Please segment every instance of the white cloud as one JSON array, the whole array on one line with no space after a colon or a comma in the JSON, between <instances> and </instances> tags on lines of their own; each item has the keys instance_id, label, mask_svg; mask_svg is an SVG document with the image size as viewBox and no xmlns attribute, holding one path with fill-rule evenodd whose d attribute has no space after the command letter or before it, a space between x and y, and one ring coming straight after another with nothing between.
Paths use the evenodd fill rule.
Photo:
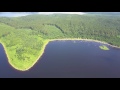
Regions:
<instances>
[{"instance_id":1,"label":"white cloud","mask_svg":"<svg viewBox=\"0 0 120 90\"><path fill-rule=\"evenodd\" d=\"M33 14L42 14L46 15L55 14L73 14L84 15L86 13L80 12L0 12L0 17L4 17L2 16L9 17L19 17Z\"/></svg>"},{"instance_id":2,"label":"white cloud","mask_svg":"<svg viewBox=\"0 0 120 90\"><path fill-rule=\"evenodd\" d=\"M17 17L29 15L29 13L21 12L2 12L1 11L0 16L11 17Z\"/></svg>"},{"instance_id":3,"label":"white cloud","mask_svg":"<svg viewBox=\"0 0 120 90\"><path fill-rule=\"evenodd\" d=\"M29 15L30 14L23 14L25 13L21 14L23 13L19 14L21 13L15 13L17 14L13 14L9 17L17 17Z\"/></svg>"},{"instance_id":4,"label":"white cloud","mask_svg":"<svg viewBox=\"0 0 120 90\"><path fill-rule=\"evenodd\" d=\"M38 12L38 14L43 14L47 15L52 14L74 14L83 15L87 13L79 12Z\"/></svg>"}]
</instances>

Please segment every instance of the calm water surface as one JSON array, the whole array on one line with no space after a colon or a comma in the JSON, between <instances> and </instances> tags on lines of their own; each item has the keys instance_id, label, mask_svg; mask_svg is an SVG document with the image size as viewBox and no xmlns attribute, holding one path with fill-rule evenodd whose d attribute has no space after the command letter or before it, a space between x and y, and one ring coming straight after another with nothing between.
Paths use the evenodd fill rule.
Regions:
<instances>
[{"instance_id":1,"label":"calm water surface","mask_svg":"<svg viewBox=\"0 0 120 90\"><path fill-rule=\"evenodd\" d=\"M120 49L118 49L108 46L111 49L108 51L106 51L99 49L99 45L104 45L99 43L94 42L80 41L53 41L48 44L45 50L45 52L39 61L28 71L23 72L16 70L12 67L9 64L5 53L2 45L0 43L0 78L111 78L109 77L115 78L120 77Z\"/></svg>"}]
</instances>

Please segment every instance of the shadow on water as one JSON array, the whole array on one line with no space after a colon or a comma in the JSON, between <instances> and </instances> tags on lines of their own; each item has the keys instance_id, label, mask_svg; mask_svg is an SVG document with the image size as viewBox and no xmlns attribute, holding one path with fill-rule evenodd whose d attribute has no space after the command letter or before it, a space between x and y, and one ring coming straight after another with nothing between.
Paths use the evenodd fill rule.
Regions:
<instances>
[{"instance_id":1,"label":"shadow on water","mask_svg":"<svg viewBox=\"0 0 120 90\"><path fill-rule=\"evenodd\" d=\"M53 41L48 44L45 50L45 52L41 58L35 65L34 67L33 67L28 71L23 72L19 71L16 70L9 65L7 58L2 45L0 43L0 78L23 78L64 78L87 78L101 78L120 77L120 69L119 71L120 65L120 49L118 49L108 46L111 49L108 51L106 51L99 49L99 45L103 45L102 44L93 42L79 41Z\"/></svg>"}]
</instances>

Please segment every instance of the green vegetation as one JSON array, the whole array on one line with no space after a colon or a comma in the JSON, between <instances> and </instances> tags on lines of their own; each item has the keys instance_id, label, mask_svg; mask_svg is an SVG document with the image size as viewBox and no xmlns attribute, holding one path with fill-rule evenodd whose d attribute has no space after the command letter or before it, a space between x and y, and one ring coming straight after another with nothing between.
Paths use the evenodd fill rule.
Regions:
<instances>
[{"instance_id":1,"label":"green vegetation","mask_svg":"<svg viewBox=\"0 0 120 90\"><path fill-rule=\"evenodd\" d=\"M109 50L109 48L107 46L103 45L98 47L100 47L100 49L105 50Z\"/></svg>"},{"instance_id":2,"label":"green vegetation","mask_svg":"<svg viewBox=\"0 0 120 90\"><path fill-rule=\"evenodd\" d=\"M60 14L56 15L31 15L27 16L10 18L6 17L1 17L0 20L0 41L4 47L9 60L9 63L16 69L24 71L27 70L33 66L42 55L46 46L49 41L59 39L59 40L64 39L70 39L68 38L75 39L90 39L107 42L108 44L120 47L120 16L115 16L87 15L65 15ZM102 46L101 49L108 49L104 46Z\"/></svg>"},{"instance_id":3,"label":"green vegetation","mask_svg":"<svg viewBox=\"0 0 120 90\"><path fill-rule=\"evenodd\" d=\"M120 38L120 35L116 36L119 38Z\"/></svg>"}]
</instances>

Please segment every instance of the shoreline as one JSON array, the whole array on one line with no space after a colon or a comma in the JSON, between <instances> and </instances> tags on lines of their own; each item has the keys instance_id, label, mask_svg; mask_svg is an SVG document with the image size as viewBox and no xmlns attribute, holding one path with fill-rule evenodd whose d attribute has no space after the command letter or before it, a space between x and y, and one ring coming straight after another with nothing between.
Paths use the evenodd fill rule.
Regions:
<instances>
[{"instance_id":1,"label":"shoreline","mask_svg":"<svg viewBox=\"0 0 120 90\"><path fill-rule=\"evenodd\" d=\"M13 68L17 70L20 70L12 64L10 60L10 58L7 52L7 50L4 43L2 42L0 42L0 44L2 44L4 50L8 60L8 62L12 67ZM21 69L20 71L22 71Z\"/></svg>"},{"instance_id":2,"label":"shoreline","mask_svg":"<svg viewBox=\"0 0 120 90\"><path fill-rule=\"evenodd\" d=\"M38 53L40 53L38 57L35 61L28 69L24 70L21 71L29 71L29 69L31 69L38 61L42 56L44 53L45 49L49 42L49 40L47 40L44 44L40 52Z\"/></svg>"},{"instance_id":3,"label":"shoreline","mask_svg":"<svg viewBox=\"0 0 120 90\"><path fill-rule=\"evenodd\" d=\"M71 39L73 38L65 38L67 39L50 39L49 42L52 41L62 41L66 40L65 41L69 40L74 41L74 40L79 41L79 40L84 41L90 41L100 43L108 45L112 47L114 47L120 49L120 47L113 45L110 44L104 41L102 41L91 39L87 39L75 38Z\"/></svg>"},{"instance_id":4,"label":"shoreline","mask_svg":"<svg viewBox=\"0 0 120 90\"><path fill-rule=\"evenodd\" d=\"M23 70L24 69L17 68L17 67L13 65L11 61L8 53L7 54L7 50L4 43L2 42L0 42L1 46L2 45L8 60L8 62L12 67L13 68L20 71L27 71L34 66L37 62L42 56L44 53L44 51L46 47L49 42L49 40L46 40L42 48L39 52L39 56L38 57L35 61L34 63L33 61L33 63L30 67Z\"/></svg>"},{"instance_id":5,"label":"shoreline","mask_svg":"<svg viewBox=\"0 0 120 90\"><path fill-rule=\"evenodd\" d=\"M106 42L97 40L89 39L73 38L67 38L63 39L47 39L45 40L41 50L39 52L39 56L37 58L29 68L23 69L25 70L18 68L12 64L8 54L7 51L7 50L4 43L1 41L0 44L2 44L6 55L8 59L8 63L15 69L21 71L29 71L30 68L31 68L37 63L44 53L45 49L49 42L54 41L61 41L66 40L64 41L71 40L73 41L74 40L89 41L96 42L108 45L112 47L119 48L120 50L120 47L112 45Z\"/></svg>"}]
</instances>

